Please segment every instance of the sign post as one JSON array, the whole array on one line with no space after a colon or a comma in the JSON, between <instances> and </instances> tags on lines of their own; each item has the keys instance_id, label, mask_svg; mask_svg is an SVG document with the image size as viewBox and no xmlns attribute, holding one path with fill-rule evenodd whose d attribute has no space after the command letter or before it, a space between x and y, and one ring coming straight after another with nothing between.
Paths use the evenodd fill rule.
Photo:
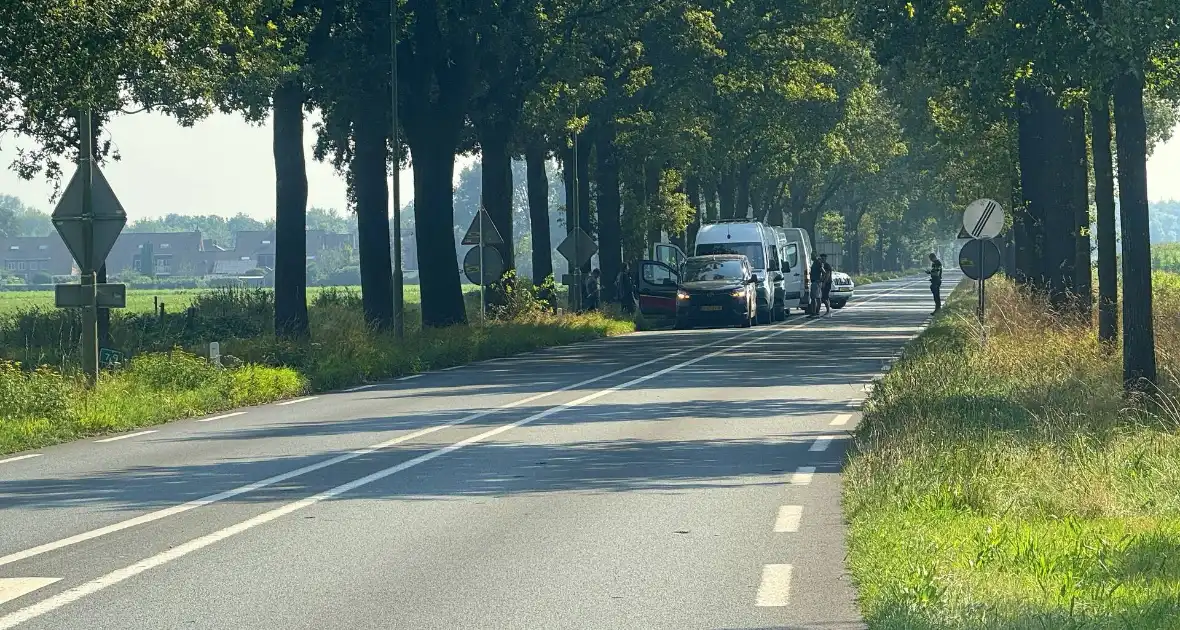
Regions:
<instances>
[{"instance_id":1,"label":"sign post","mask_svg":"<svg viewBox=\"0 0 1180 630\"><path fill-rule=\"evenodd\" d=\"M52 215L52 222L78 265L80 272L81 285L59 285L55 291L58 308L83 308L82 367L91 386L96 382L99 368L99 356L97 322L99 308L121 308L125 306L125 284L98 284L97 273L126 223L126 213L101 172L93 162L92 144L93 138L91 114L87 107L77 116L80 140L78 166Z\"/></svg>"},{"instance_id":2,"label":"sign post","mask_svg":"<svg viewBox=\"0 0 1180 630\"><path fill-rule=\"evenodd\" d=\"M971 239L962 248L959 255L960 267L968 277L977 281L977 316L981 329L981 343L986 343L985 313L986 299L986 280L998 272L1001 262L1000 251L993 239L1002 232L1006 219L1005 212L999 203L989 199L979 199L968 205L963 216L961 237L965 236Z\"/></svg>"},{"instance_id":3,"label":"sign post","mask_svg":"<svg viewBox=\"0 0 1180 630\"><path fill-rule=\"evenodd\" d=\"M480 288L480 298L481 320L485 317L485 285L489 284L488 277L497 278L504 272L504 262L497 249L490 249L494 257L489 266L487 256L489 246L501 245L505 242L499 233L490 217L482 206L482 197L481 206L461 242L462 245L472 245L477 246L469 251L464 260L464 273L471 282L478 281ZM474 254L478 259L478 277L468 268L474 264L472 258Z\"/></svg>"}]
</instances>

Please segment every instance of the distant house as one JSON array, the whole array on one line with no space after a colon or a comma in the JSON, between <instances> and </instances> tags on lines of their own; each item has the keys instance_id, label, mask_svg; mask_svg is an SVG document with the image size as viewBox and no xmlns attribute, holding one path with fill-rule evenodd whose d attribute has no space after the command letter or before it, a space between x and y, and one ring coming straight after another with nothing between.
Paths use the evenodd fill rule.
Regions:
<instances>
[{"instance_id":1,"label":"distant house","mask_svg":"<svg viewBox=\"0 0 1180 630\"><path fill-rule=\"evenodd\" d=\"M200 232L132 233L125 232L120 234L106 260L108 273L116 273L127 270L143 273L145 269L143 262L143 253L146 245L150 244L154 262L153 270L156 276L201 276L209 274L212 270L212 260L204 248L204 243Z\"/></svg>"},{"instance_id":2,"label":"distant house","mask_svg":"<svg viewBox=\"0 0 1180 630\"><path fill-rule=\"evenodd\" d=\"M42 273L60 276L67 276L73 273L74 262L69 250L57 234L44 237L22 237L0 238L0 254L3 258L3 267L7 273L23 278L27 283L35 274Z\"/></svg>"},{"instance_id":3,"label":"distant house","mask_svg":"<svg viewBox=\"0 0 1180 630\"><path fill-rule=\"evenodd\" d=\"M275 267L275 249L276 233L272 230L244 231L235 233L235 247L226 258L240 261L251 260L256 268L269 269ZM320 252L331 250L338 250L356 247L356 237L352 234L340 234L330 233L320 230L307 230L305 236L306 260L315 260Z\"/></svg>"}]
</instances>

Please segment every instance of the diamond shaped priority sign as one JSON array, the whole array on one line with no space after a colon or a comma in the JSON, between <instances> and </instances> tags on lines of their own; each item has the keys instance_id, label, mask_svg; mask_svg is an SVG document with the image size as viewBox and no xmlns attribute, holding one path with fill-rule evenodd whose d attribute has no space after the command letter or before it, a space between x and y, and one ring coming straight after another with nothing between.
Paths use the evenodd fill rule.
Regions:
<instances>
[{"instance_id":1,"label":"diamond shaped priority sign","mask_svg":"<svg viewBox=\"0 0 1180 630\"><path fill-rule=\"evenodd\" d=\"M52 222L81 269L85 271L93 271L101 267L127 220L125 211L98 166L91 166L92 171L91 202L90 214L86 214L83 207L83 168L76 170L52 215Z\"/></svg>"},{"instance_id":2,"label":"diamond shaped priority sign","mask_svg":"<svg viewBox=\"0 0 1180 630\"><path fill-rule=\"evenodd\" d=\"M598 246L590 235L580 228L576 229L568 235L557 248L558 252L562 254L573 266L580 267L590 260L598 250Z\"/></svg>"}]
</instances>

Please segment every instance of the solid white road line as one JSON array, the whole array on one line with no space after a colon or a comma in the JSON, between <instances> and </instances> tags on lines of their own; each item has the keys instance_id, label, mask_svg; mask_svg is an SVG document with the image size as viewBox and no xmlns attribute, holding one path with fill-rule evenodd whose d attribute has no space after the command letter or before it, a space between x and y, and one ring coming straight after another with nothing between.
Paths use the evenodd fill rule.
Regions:
<instances>
[{"instance_id":1,"label":"solid white road line","mask_svg":"<svg viewBox=\"0 0 1180 630\"><path fill-rule=\"evenodd\" d=\"M12 457L4 459L0 459L0 464L8 463L13 462L20 461L37 457L39 457L43 454L37 453L33 454L30 454Z\"/></svg>"},{"instance_id":2,"label":"solid white road line","mask_svg":"<svg viewBox=\"0 0 1180 630\"><path fill-rule=\"evenodd\" d=\"M756 596L755 605L761 607L782 607L788 604L790 589L792 569L792 564L768 564L763 567L761 581Z\"/></svg>"},{"instance_id":3,"label":"solid white road line","mask_svg":"<svg viewBox=\"0 0 1180 630\"><path fill-rule=\"evenodd\" d=\"M243 415L247 412L241 411L239 412L234 412L207 418L197 420L197 422L209 422L238 416Z\"/></svg>"},{"instance_id":4,"label":"solid white road line","mask_svg":"<svg viewBox=\"0 0 1180 630\"><path fill-rule=\"evenodd\" d=\"M851 414L839 414L830 422L830 426L842 426L847 424L851 420L852 416Z\"/></svg>"},{"instance_id":5,"label":"solid white road line","mask_svg":"<svg viewBox=\"0 0 1180 630\"><path fill-rule=\"evenodd\" d=\"M822 452L827 450L834 438L833 436L822 436L817 438L809 448L809 452Z\"/></svg>"},{"instance_id":6,"label":"solid white road line","mask_svg":"<svg viewBox=\"0 0 1180 630\"><path fill-rule=\"evenodd\" d=\"M531 403L562 392L576 389L694 351L714 346L757 333L761 329L754 329L697 346L684 349L559 388L527 397L493 408L474 413L451 422L425 428L393 439L232 489L146 514L72 536L0 557L0 567L110 534L166 518L263 488L434 433L467 423L502 411ZM780 328L778 334L804 326L815 320L807 320L793 326ZM800 471L810 468L806 483L810 483L810 473L815 471L814 467L804 467ZM887 295L883 293L873 299ZM424 457L433 455L429 452Z\"/></svg>"},{"instance_id":7,"label":"solid white road line","mask_svg":"<svg viewBox=\"0 0 1180 630\"><path fill-rule=\"evenodd\" d=\"M122 435L94 441L97 443L108 443L150 434L157 432L156 430L148 430L144 431Z\"/></svg>"},{"instance_id":8,"label":"solid white road line","mask_svg":"<svg viewBox=\"0 0 1180 630\"><path fill-rule=\"evenodd\" d=\"M458 365L450 367L444 368L443 368L439 371L452 371L457 370L463 367L466 367L463 365Z\"/></svg>"},{"instance_id":9,"label":"solid white road line","mask_svg":"<svg viewBox=\"0 0 1180 630\"><path fill-rule=\"evenodd\" d=\"M401 381L405 381L419 378L424 375L420 373L397 378L396 380Z\"/></svg>"},{"instance_id":10,"label":"solid white road line","mask_svg":"<svg viewBox=\"0 0 1180 630\"><path fill-rule=\"evenodd\" d=\"M803 510L803 506L799 505L788 505L779 507L774 527L775 533L793 533L798 531Z\"/></svg>"},{"instance_id":11,"label":"solid white road line","mask_svg":"<svg viewBox=\"0 0 1180 630\"><path fill-rule=\"evenodd\" d=\"M54 583L62 578L51 578L29 577L27 578L0 578L0 605L36 590Z\"/></svg>"},{"instance_id":12,"label":"solid white road line","mask_svg":"<svg viewBox=\"0 0 1180 630\"><path fill-rule=\"evenodd\" d=\"M357 392L369 389L377 386L377 384L368 384L350 388L343 390L343 393L348 393Z\"/></svg>"},{"instance_id":13,"label":"solid white road line","mask_svg":"<svg viewBox=\"0 0 1180 630\"><path fill-rule=\"evenodd\" d=\"M297 404L310 401L315 400L319 398L319 396L307 396L309 397L298 398L282 402L276 403L277 406L284 406Z\"/></svg>"},{"instance_id":14,"label":"solid white road line","mask_svg":"<svg viewBox=\"0 0 1180 630\"><path fill-rule=\"evenodd\" d=\"M811 483L816 467L812 466L802 466L797 468L796 472L792 475L790 484L798 486L807 485Z\"/></svg>"},{"instance_id":15,"label":"solid white road line","mask_svg":"<svg viewBox=\"0 0 1180 630\"><path fill-rule=\"evenodd\" d=\"M511 430L544 418L686 367L787 332L791 328L779 328L775 332L695 357L620 384L592 393L454 443L295 502L290 503L247 520L187 542L131 565L107 574L0 618L0 630L5 630L67 605L139 574L286 515L395 474ZM777 591L783 582L780 576L775 578L773 591ZM734 338L728 337L708 345L715 345ZM786 585L789 586L789 566Z\"/></svg>"}]
</instances>

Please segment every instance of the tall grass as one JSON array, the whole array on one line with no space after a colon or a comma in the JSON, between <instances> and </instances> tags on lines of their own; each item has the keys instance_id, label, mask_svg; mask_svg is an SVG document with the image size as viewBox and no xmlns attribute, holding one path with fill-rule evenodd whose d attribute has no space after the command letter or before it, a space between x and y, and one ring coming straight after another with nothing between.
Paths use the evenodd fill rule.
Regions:
<instances>
[{"instance_id":1,"label":"tall grass","mask_svg":"<svg viewBox=\"0 0 1180 630\"><path fill-rule=\"evenodd\" d=\"M1180 628L1180 413L1170 403L1148 410L1129 408L1122 395L1120 353L1099 347L1093 326L1055 318L1041 302L1020 295L1011 284L994 280L989 287L988 342L981 348L970 295L957 292L947 310L911 347L871 396L846 469L844 503L850 523L850 567L860 590L862 608L871 628ZM1156 326L1164 399L1173 401L1180 387L1180 276L1156 274Z\"/></svg>"}]
</instances>

